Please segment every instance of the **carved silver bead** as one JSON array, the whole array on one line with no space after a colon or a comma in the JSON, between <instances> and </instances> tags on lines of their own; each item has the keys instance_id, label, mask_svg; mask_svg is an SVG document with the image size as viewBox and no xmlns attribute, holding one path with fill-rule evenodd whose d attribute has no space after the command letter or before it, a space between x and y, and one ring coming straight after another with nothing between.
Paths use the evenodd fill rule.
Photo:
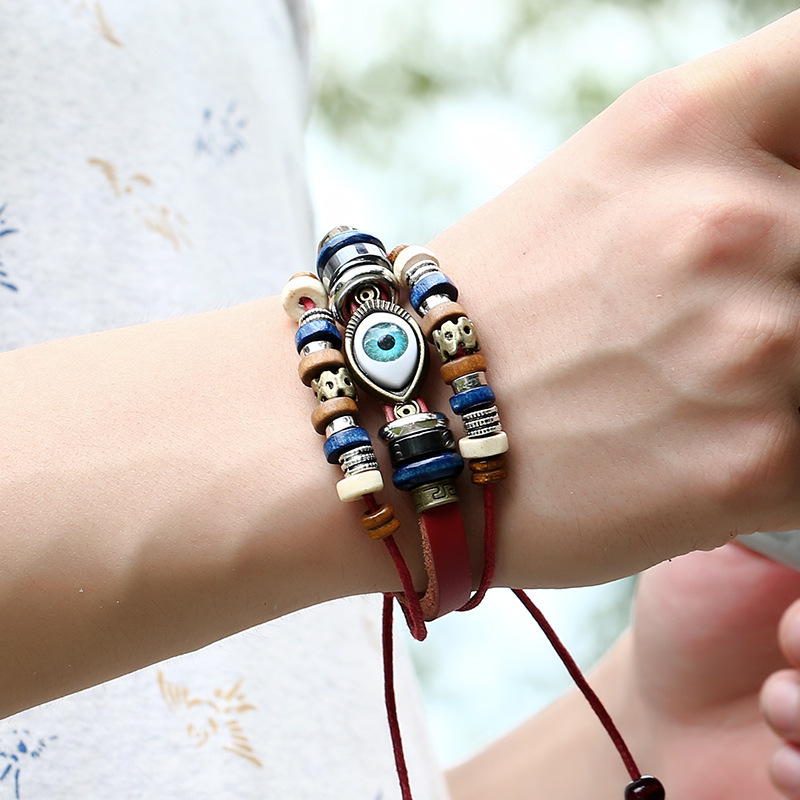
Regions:
<instances>
[{"instance_id":1,"label":"carved silver bead","mask_svg":"<svg viewBox=\"0 0 800 800\"><path fill-rule=\"evenodd\" d=\"M493 405L488 407L464 413L462 418L466 434L471 438L478 438L492 435L501 432L502 430L497 406Z\"/></svg>"},{"instance_id":2,"label":"carved silver bead","mask_svg":"<svg viewBox=\"0 0 800 800\"><path fill-rule=\"evenodd\" d=\"M329 291L331 305L338 319L343 322L350 316L346 307L350 299L368 286L376 285L384 289L389 296L390 302L395 302L397 295L397 285L393 274L388 264L367 261L355 263L337 275Z\"/></svg>"},{"instance_id":3,"label":"carved silver bead","mask_svg":"<svg viewBox=\"0 0 800 800\"><path fill-rule=\"evenodd\" d=\"M322 402L337 397L350 397L355 399L357 395L356 387L346 367L341 367L335 371L327 370L322 372L319 377L311 382L311 387L317 398L318 402Z\"/></svg>"},{"instance_id":4,"label":"carved silver bead","mask_svg":"<svg viewBox=\"0 0 800 800\"><path fill-rule=\"evenodd\" d=\"M461 348L470 351L480 350L475 329L470 319L465 316L461 316L456 320L445 320L432 334L432 340L443 362L452 359Z\"/></svg>"},{"instance_id":5,"label":"carved silver bead","mask_svg":"<svg viewBox=\"0 0 800 800\"><path fill-rule=\"evenodd\" d=\"M366 445L353 448L347 451L340 456L340 464L343 471L347 476L370 470L379 470L377 458L372 447Z\"/></svg>"}]
</instances>

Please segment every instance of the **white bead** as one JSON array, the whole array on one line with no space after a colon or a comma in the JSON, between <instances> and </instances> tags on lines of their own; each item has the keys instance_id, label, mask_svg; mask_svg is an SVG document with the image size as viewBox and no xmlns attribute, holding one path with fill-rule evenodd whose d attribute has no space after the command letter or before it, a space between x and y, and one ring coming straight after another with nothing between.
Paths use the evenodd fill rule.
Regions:
<instances>
[{"instance_id":1,"label":"white bead","mask_svg":"<svg viewBox=\"0 0 800 800\"><path fill-rule=\"evenodd\" d=\"M284 310L291 319L298 322L306 309L301 302L301 298L305 297L311 300L317 307L328 308L328 297L323 285L319 279L309 275L298 274L292 277L285 285L281 293L281 300Z\"/></svg>"},{"instance_id":2,"label":"white bead","mask_svg":"<svg viewBox=\"0 0 800 800\"><path fill-rule=\"evenodd\" d=\"M358 500L367 494L381 492L384 487L382 476L379 470L371 469L373 470L367 470L348 476L337 482L337 492L341 501L346 502L353 502Z\"/></svg>"},{"instance_id":3,"label":"white bead","mask_svg":"<svg viewBox=\"0 0 800 800\"><path fill-rule=\"evenodd\" d=\"M459 451L462 457L468 459L488 458L505 453L508 449L508 439L506 433L502 431L491 436L476 438L464 437L459 440Z\"/></svg>"},{"instance_id":4,"label":"white bead","mask_svg":"<svg viewBox=\"0 0 800 800\"><path fill-rule=\"evenodd\" d=\"M433 261L438 267L439 263L437 258L433 252L421 246L411 245L404 248L396 257L393 264L393 268L394 274L401 286L405 286L405 274L409 268L423 261Z\"/></svg>"}]
</instances>

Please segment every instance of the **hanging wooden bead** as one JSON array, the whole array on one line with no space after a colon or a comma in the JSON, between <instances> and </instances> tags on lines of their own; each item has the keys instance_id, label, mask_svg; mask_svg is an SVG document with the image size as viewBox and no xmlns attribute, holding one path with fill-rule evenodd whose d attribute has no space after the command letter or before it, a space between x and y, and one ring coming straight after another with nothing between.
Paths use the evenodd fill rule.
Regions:
<instances>
[{"instance_id":1,"label":"hanging wooden bead","mask_svg":"<svg viewBox=\"0 0 800 800\"><path fill-rule=\"evenodd\" d=\"M395 532L400 526L399 520L395 517L393 507L388 504L382 504L375 512L365 512L360 519L361 524L365 528L370 539L377 540L385 538Z\"/></svg>"},{"instance_id":2,"label":"hanging wooden bead","mask_svg":"<svg viewBox=\"0 0 800 800\"><path fill-rule=\"evenodd\" d=\"M494 458L472 459L468 461L469 468L472 473L471 478L472 483L479 485L484 485L501 481L507 477L507 473L504 467L504 459L502 455Z\"/></svg>"}]
</instances>

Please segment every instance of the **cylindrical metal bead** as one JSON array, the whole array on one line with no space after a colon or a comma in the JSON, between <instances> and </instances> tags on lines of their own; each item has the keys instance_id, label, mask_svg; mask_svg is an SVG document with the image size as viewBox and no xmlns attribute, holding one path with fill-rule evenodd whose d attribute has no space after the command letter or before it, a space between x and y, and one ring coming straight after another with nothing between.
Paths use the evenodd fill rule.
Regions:
<instances>
[{"instance_id":1,"label":"cylindrical metal bead","mask_svg":"<svg viewBox=\"0 0 800 800\"><path fill-rule=\"evenodd\" d=\"M340 464L343 471L346 475L353 475L363 471L379 469L377 457L371 444L355 447L342 453L340 457Z\"/></svg>"},{"instance_id":2,"label":"cylindrical metal bead","mask_svg":"<svg viewBox=\"0 0 800 800\"><path fill-rule=\"evenodd\" d=\"M462 417L465 430L469 437L478 437L489 436L502 431L502 427L500 421L498 411L496 405L493 405L464 413Z\"/></svg>"},{"instance_id":3,"label":"cylindrical metal bead","mask_svg":"<svg viewBox=\"0 0 800 800\"><path fill-rule=\"evenodd\" d=\"M442 480L417 486L411 490L411 494L416 513L421 514L433 508L452 503L458 502L458 496L455 485L451 480Z\"/></svg>"}]
</instances>

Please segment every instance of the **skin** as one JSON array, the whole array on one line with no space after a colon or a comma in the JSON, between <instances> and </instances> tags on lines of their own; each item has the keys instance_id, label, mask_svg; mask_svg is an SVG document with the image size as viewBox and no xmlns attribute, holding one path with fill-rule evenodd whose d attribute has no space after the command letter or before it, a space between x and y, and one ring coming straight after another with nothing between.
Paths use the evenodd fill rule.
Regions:
<instances>
[{"instance_id":1,"label":"skin","mask_svg":"<svg viewBox=\"0 0 800 800\"><path fill-rule=\"evenodd\" d=\"M784 609L800 594L800 574L734 544L710 553L692 553L649 570L639 582L633 626L590 677L592 684L609 709L644 774L654 774L663 782L669 800L776 800L783 796L771 781L768 763L780 740L761 717L758 694L766 677L787 664L778 646L777 631ZM584 798L589 785L595 798L620 798L629 778L615 750L581 696L575 690L481 754L451 772L449 779L453 800L472 800L489 795L507 800L530 800L541 797Z\"/></svg>"},{"instance_id":2,"label":"skin","mask_svg":"<svg viewBox=\"0 0 800 800\"><path fill-rule=\"evenodd\" d=\"M739 533L800 526L800 421L797 385L800 336L798 126L800 99L800 15L794 14L732 47L638 85L510 189L445 232L432 243L476 322L512 445L509 480L499 489L498 585L561 586L605 581L695 549L715 549ZM321 458L321 441L304 419L314 401L297 379L292 325L272 299L239 308L29 348L0 356L4 434L0 443L0 533L6 544L0 591L6 638L16 645L0 652L1 713L7 714L182 652L304 606L347 595L397 589L398 581L382 547L367 541L356 521L361 509L339 503L333 489L336 471ZM404 522L400 541L421 583L413 521L400 498L393 501ZM434 407L446 407L446 390L432 376L426 395ZM464 492L468 519L479 517L477 493ZM478 532L470 530L478 572Z\"/></svg>"}]
</instances>

